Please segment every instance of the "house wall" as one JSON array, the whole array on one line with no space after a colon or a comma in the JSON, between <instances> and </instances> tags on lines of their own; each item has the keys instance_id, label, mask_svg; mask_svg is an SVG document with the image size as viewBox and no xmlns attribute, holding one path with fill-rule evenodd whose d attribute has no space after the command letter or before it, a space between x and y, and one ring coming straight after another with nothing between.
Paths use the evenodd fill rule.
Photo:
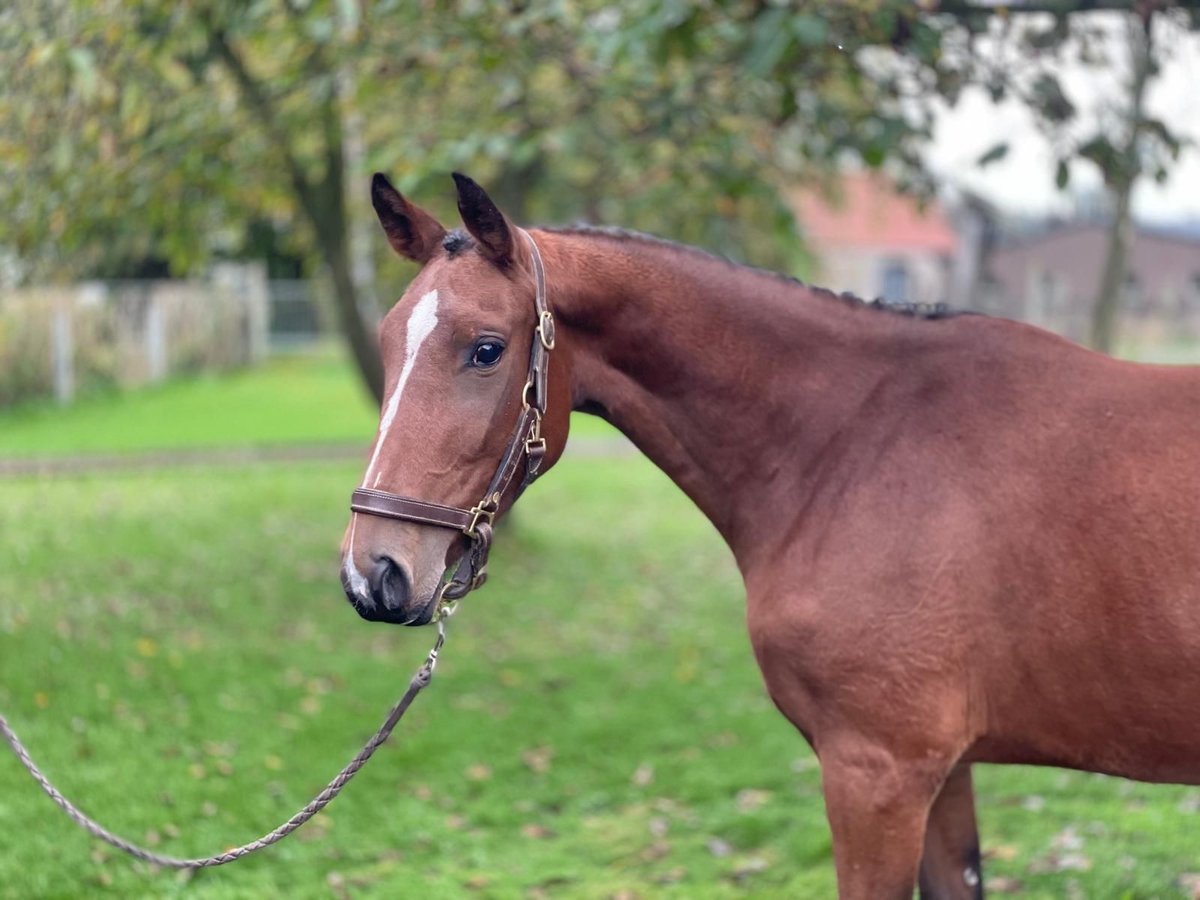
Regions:
<instances>
[{"instance_id":1,"label":"house wall","mask_svg":"<svg viewBox=\"0 0 1200 900\"><path fill-rule=\"evenodd\" d=\"M973 305L983 311L1028 321L1080 341L1087 336L1092 308L1099 290L1107 247L1107 234L1101 226L1068 228L993 251L988 263L986 284L976 294ZM1137 232L1128 258L1131 283L1127 286L1122 311L1122 330L1135 337L1188 336L1200 335L1200 243Z\"/></svg>"},{"instance_id":2,"label":"house wall","mask_svg":"<svg viewBox=\"0 0 1200 900\"><path fill-rule=\"evenodd\" d=\"M860 247L817 247L818 268L815 283L838 292L848 291L865 299L874 299L884 295L884 271L889 262L900 262L906 266L908 287L906 302L933 304L949 301L950 281L950 258L927 250Z\"/></svg>"}]
</instances>

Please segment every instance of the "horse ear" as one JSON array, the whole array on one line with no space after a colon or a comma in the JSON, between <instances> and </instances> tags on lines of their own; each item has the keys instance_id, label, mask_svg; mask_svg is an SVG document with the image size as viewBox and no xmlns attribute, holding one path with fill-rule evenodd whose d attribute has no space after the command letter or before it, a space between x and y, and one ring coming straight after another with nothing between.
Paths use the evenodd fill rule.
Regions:
<instances>
[{"instance_id":1,"label":"horse ear","mask_svg":"<svg viewBox=\"0 0 1200 900\"><path fill-rule=\"evenodd\" d=\"M474 180L456 171L453 176L458 192L458 207L467 230L476 240L482 253L502 270L508 268L514 260L514 248L513 227L487 194Z\"/></svg>"},{"instance_id":2,"label":"horse ear","mask_svg":"<svg viewBox=\"0 0 1200 900\"><path fill-rule=\"evenodd\" d=\"M399 255L424 264L435 254L447 231L431 215L410 202L399 193L384 174L376 173L372 178L371 193L372 204L390 244Z\"/></svg>"}]
</instances>

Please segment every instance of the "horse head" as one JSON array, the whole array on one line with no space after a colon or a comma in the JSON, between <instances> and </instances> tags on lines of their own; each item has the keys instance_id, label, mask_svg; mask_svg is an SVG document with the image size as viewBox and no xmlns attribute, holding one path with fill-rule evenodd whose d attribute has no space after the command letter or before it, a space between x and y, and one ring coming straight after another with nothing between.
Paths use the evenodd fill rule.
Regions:
<instances>
[{"instance_id":1,"label":"horse head","mask_svg":"<svg viewBox=\"0 0 1200 900\"><path fill-rule=\"evenodd\" d=\"M344 539L341 578L348 599L365 619L413 625L427 624L433 618L449 585L463 594L468 587L452 585L447 573L465 560L471 563L471 587L482 579L470 554L487 556L492 520L508 510L525 484L556 461L566 443L570 406L563 351L554 354L554 373L549 372L554 323L545 299L541 260L534 238L510 222L477 183L457 173L458 207L466 230L447 231L435 218L403 197L382 174L374 175L371 200L390 245L401 256L421 264L421 270L382 321L379 338L385 373L385 392L378 431Z\"/></svg>"}]
</instances>

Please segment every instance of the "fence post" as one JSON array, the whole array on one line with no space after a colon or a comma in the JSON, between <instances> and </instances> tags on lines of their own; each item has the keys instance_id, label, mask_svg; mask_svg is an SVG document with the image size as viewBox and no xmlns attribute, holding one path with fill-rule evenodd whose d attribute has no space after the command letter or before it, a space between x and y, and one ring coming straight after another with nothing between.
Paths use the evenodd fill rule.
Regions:
<instances>
[{"instance_id":1,"label":"fence post","mask_svg":"<svg viewBox=\"0 0 1200 900\"><path fill-rule=\"evenodd\" d=\"M60 292L55 297L52 337L52 345L55 398L60 405L66 405L72 402L75 392L74 351L72 320L73 295L69 292Z\"/></svg>"},{"instance_id":2,"label":"fence post","mask_svg":"<svg viewBox=\"0 0 1200 900\"><path fill-rule=\"evenodd\" d=\"M167 355L167 345L164 313L157 283L151 282L146 313L145 332L148 382L158 383L164 380L168 374Z\"/></svg>"}]
</instances>

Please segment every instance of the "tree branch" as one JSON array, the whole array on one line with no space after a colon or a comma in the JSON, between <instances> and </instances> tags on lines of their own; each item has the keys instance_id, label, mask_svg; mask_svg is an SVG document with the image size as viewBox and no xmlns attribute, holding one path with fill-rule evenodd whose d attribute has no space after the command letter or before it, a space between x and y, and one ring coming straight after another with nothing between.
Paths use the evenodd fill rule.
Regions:
<instances>
[{"instance_id":1,"label":"tree branch","mask_svg":"<svg viewBox=\"0 0 1200 900\"><path fill-rule=\"evenodd\" d=\"M248 104L260 119L270 139L282 157L294 190L311 219L318 224L322 220L318 192L307 176L295 155L287 132L279 120L276 109L263 86L250 72L242 59L230 43L224 30L205 16L202 20L208 34L209 45L215 55L233 77Z\"/></svg>"}]
</instances>

